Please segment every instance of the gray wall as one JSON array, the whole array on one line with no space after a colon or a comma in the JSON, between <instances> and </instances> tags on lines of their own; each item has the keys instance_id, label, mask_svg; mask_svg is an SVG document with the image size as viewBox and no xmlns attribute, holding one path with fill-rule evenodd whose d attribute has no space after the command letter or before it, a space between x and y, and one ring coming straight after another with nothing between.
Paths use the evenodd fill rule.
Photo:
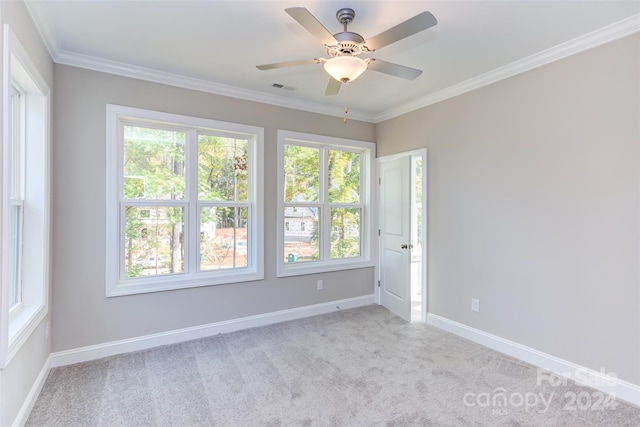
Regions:
<instances>
[{"instance_id":1,"label":"gray wall","mask_svg":"<svg viewBox=\"0 0 640 427\"><path fill-rule=\"evenodd\" d=\"M640 35L634 35L377 125L378 157L427 146L429 154L429 308L430 312L593 369L605 369L630 382L640 384L639 201L639 117ZM480 299L480 313L470 311L470 298Z\"/></svg>"},{"instance_id":2,"label":"gray wall","mask_svg":"<svg viewBox=\"0 0 640 427\"><path fill-rule=\"evenodd\" d=\"M51 340L45 337L45 325L50 319L51 307L49 307L49 314L39 325L14 357L8 366L0 371L0 426L11 425L15 419L38 375L44 366L51 351ZM15 1L0 1L0 14L3 24L7 23L30 57L49 87L53 91L53 64L47 51L23 3ZM2 49L2 32L0 32L0 52ZM0 68L3 57L0 53Z\"/></svg>"},{"instance_id":3,"label":"gray wall","mask_svg":"<svg viewBox=\"0 0 640 427\"><path fill-rule=\"evenodd\" d=\"M340 118L287 109L65 66L55 65L56 100L53 201L53 351L59 351L225 320L370 294L374 292L373 268L276 279L276 136L278 128L374 142L375 125L351 120L346 126ZM105 298L105 116L108 103L260 126L265 128L265 281L213 286L110 298ZM317 279L324 279L324 291L316 291Z\"/></svg>"}]
</instances>

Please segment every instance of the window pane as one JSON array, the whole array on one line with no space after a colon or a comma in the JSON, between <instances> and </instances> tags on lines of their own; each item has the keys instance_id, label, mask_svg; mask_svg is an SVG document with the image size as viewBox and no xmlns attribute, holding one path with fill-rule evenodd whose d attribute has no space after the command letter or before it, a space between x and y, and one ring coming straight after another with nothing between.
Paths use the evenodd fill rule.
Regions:
<instances>
[{"instance_id":1,"label":"window pane","mask_svg":"<svg viewBox=\"0 0 640 427\"><path fill-rule=\"evenodd\" d=\"M360 153L333 150L329 150L327 163L328 175L328 186L329 202L334 203L360 203L360 171L361 157Z\"/></svg>"},{"instance_id":2,"label":"window pane","mask_svg":"<svg viewBox=\"0 0 640 427\"><path fill-rule=\"evenodd\" d=\"M331 258L340 258L357 257L361 255L361 209L357 208L331 208L331 223L332 227L331 236Z\"/></svg>"},{"instance_id":3,"label":"window pane","mask_svg":"<svg viewBox=\"0 0 640 427\"><path fill-rule=\"evenodd\" d=\"M320 153L319 149L293 145L284 145L284 171L285 175L284 184L284 198L285 202L315 202L319 201L319 197Z\"/></svg>"},{"instance_id":4,"label":"window pane","mask_svg":"<svg viewBox=\"0 0 640 427\"><path fill-rule=\"evenodd\" d=\"M198 191L200 200L233 201L246 201L248 197L248 141L246 140L206 135L198 135Z\"/></svg>"},{"instance_id":5,"label":"window pane","mask_svg":"<svg viewBox=\"0 0 640 427\"><path fill-rule=\"evenodd\" d=\"M13 205L11 208L11 215L10 222L11 226L10 235L10 257L11 261L10 266L9 301L9 309L22 301L22 279L21 268L22 246L22 205Z\"/></svg>"},{"instance_id":6,"label":"window pane","mask_svg":"<svg viewBox=\"0 0 640 427\"><path fill-rule=\"evenodd\" d=\"M125 211L125 277L134 277L160 275L184 272L184 243L183 239L184 219L184 209L180 207L136 206L126 206Z\"/></svg>"},{"instance_id":7,"label":"window pane","mask_svg":"<svg viewBox=\"0 0 640 427\"><path fill-rule=\"evenodd\" d=\"M24 130L22 124L22 105L21 100L24 96L20 90L11 84L10 97L10 110L9 135L11 166L10 164L11 176L10 180L11 186L10 198L15 199L23 199L23 173L24 169L23 156L23 144Z\"/></svg>"},{"instance_id":8,"label":"window pane","mask_svg":"<svg viewBox=\"0 0 640 427\"><path fill-rule=\"evenodd\" d=\"M247 237L248 209L244 207L205 207L200 210L200 270L213 270L248 267L247 250L248 244Z\"/></svg>"},{"instance_id":9,"label":"window pane","mask_svg":"<svg viewBox=\"0 0 640 427\"><path fill-rule=\"evenodd\" d=\"M173 200L182 200L185 196L185 132L128 126L124 126L124 199Z\"/></svg>"},{"instance_id":10,"label":"window pane","mask_svg":"<svg viewBox=\"0 0 640 427\"><path fill-rule=\"evenodd\" d=\"M284 234L284 257L285 263L304 262L315 261L320 259L319 241L319 215L320 209L315 207L286 207L284 210L285 229Z\"/></svg>"}]
</instances>

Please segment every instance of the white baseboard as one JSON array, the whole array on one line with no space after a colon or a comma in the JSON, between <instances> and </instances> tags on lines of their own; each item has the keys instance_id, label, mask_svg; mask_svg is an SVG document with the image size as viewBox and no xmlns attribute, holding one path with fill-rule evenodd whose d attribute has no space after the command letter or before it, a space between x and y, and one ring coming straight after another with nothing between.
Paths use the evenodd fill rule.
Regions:
<instances>
[{"instance_id":1,"label":"white baseboard","mask_svg":"<svg viewBox=\"0 0 640 427\"><path fill-rule=\"evenodd\" d=\"M133 338L57 352L51 355L51 366L56 367L93 360L124 353L143 350L159 346L177 343L250 328L262 326L324 314L339 310L359 307L374 304L374 294L279 311L181 329Z\"/></svg>"},{"instance_id":2,"label":"white baseboard","mask_svg":"<svg viewBox=\"0 0 640 427\"><path fill-rule=\"evenodd\" d=\"M25 425L30 414L45 383L51 368L52 356L49 355L36 379L24 401L12 425L13 426L23 426Z\"/></svg>"},{"instance_id":3,"label":"white baseboard","mask_svg":"<svg viewBox=\"0 0 640 427\"><path fill-rule=\"evenodd\" d=\"M427 323L492 349L498 351L549 371L561 377L570 379L578 383L586 385L619 398L640 407L640 386L617 378L602 371L596 371L542 352L509 340L485 332L434 314L428 313L427 318Z\"/></svg>"}]
</instances>

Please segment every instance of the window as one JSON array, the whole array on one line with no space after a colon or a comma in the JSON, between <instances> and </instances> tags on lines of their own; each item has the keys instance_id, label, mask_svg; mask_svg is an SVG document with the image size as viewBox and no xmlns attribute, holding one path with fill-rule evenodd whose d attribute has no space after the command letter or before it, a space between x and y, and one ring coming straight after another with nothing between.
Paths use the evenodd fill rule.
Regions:
<instances>
[{"instance_id":1,"label":"window","mask_svg":"<svg viewBox=\"0 0 640 427\"><path fill-rule=\"evenodd\" d=\"M373 266L370 248L372 226L371 197L371 164L375 148L373 143L282 131L278 131L278 276L284 276Z\"/></svg>"},{"instance_id":2,"label":"window","mask_svg":"<svg viewBox=\"0 0 640 427\"><path fill-rule=\"evenodd\" d=\"M49 284L49 166L50 157L49 136L49 88L10 29L4 25L3 87L3 125L5 130L2 141L2 172L3 188L1 206L2 238L2 295L0 315L0 368L6 366L46 315L48 310L47 299Z\"/></svg>"},{"instance_id":3,"label":"window","mask_svg":"<svg viewBox=\"0 0 640 427\"><path fill-rule=\"evenodd\" d=\"M263 128L110 105L107 109L108 130L107 203L107 296L112 296L263 279L263 225L262 172Z\"/></svg>"}]
</instances>

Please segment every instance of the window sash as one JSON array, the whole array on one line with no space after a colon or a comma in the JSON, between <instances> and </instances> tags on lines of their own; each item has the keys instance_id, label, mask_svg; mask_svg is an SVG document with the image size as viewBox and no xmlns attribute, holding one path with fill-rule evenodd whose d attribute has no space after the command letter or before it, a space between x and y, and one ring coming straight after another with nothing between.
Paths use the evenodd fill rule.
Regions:
<instances>
[{"instance_id":1,"label":"window sash","mask_svg":"<svg viewBox=\"0 0 640 427\"><path fill-rule=\"evenodd\" d=\"M234 204L228 203L215 204L211 203L199 203L198 213L197 254L197 271L202 272L219 271L217 270L229 269L229 267L224 267L219 263L219 268L203 268L203 258L202 260L203 248L202 238L204 231L202 221L202 210L207 209L216 208L233 209L233 231L231 242L224 242L224 237L220 243L230 245L232 261L232 270L238 270L247 269L252 263L252 253L248 250L253 244L253 240L250 227L251 207L248 203L238 203ZM238 217L237 213L242 210L246 211L245 236L244 240L238 230L242 230L242 227L238 227ZM216 256L215 245L216 235L212 244L215 248L211 256ZM239 265L242 261L242 252L244 252L245 265ZM218 249L226 249L225 252L229 252L229 248L225 246ZM226 261L228 256L224 256L221 261ZM241 242L245 242L244 246Z\"/></svg>"},{"instance_id":2,"label":"window sash","mask_svg":"<svg viewBox=\"0 0 640 427\"><path fill-rule=\"evenodd\" d=\"M123 161L121 198L132 200L154 200L158 201L183 200L187 199L187 185L189 185L187 177L187 160L190 146L188 130L178 127L153 124L129 122L123 123L120 130L121 134L120 147L122 151ZM168 151L183 144L182 153L176 152L177 160L173 157L174 163L182 161L184 165L178 166L182 171L182 176L169 168L165 161L163 167L158 167L152 172L148 171L144 176L125 172L125 164L132 163L135 167L136 163L127 159L127 153L133 152L136 144L140 144L138 148L144 152L146 142L149 147L157 148L154 154L162 159L166 155L172 156ZM143 192L140 197L126 198L124 192L126 185L127 179L141 178L143 182ZM159 135L154 139L144 137L144 131L166 132L173 135L173 140L174 147L170 146L171 142L166 139L169 135L165 135L165 140ZM140 129L140 135L136 138L126 138L126 129ZM157 187L154 195L147 191L147 181L154 184L153 187ZM164 187L168 180L176 183L177 187L170 186ZM146 153L145 160L152 153ZM164 193L159 193L161 188Z\"/></svg>"},{"instance_id":3,"label":"window sash","mask_svg":"<svg viewBox=\"0 0 640 427\"><path fill-rule=\"evenodd\" d=\"M282 249L284 262L289 264L294 263L315 263L320 262L326 259L323 252L323 248L320 240L323 233L323 208L322 204L291 204L287 203L284 207L281 215L284 222L284 237ZM304 230L304 233L300 232L298 234L292 225L297 220L303 220L310 219L316 222L315 229ZM304 209L316 209L317 215L303 216ZM293 207L290 218L286 216L286 210ZM317 242L314 242L313 235L318 236Z\"/></svg>"},{"instance_id":4,"label":"window sash","mask_svg":"<svg viewBox=\"0 0 640 427\"><path fill-rule=\"evenodd\" d=\"M124 281L146 279L154 277L173 275L187 275L193 273L211 273L218 270L201 268L200 255L202 251L201 230L201 210L205 208L220 208L243 209L247 211L247 220L249 224L252 214L252 207L250 202L225 202L199 201L194 204L198 220L192 224L187 224L185 218L190 217L190 210L194 210L190 203L183 201L150 201L135 199L129 199L121 201L120 208L120 258L119 279ZM126 227L126 207L179 208L183 209L182 235L183 241L182 246L185 252L183 258L184 265L183 270L178 272L132 277L126 277L127 266ZM253 260L251 252L247 251L247 265L233 267L234 270L247 269ZM190 228L195 228L197 239L195 245L195 252L189 237L195 233L190 233ZM247 249L253 245L253 238L249 235L246 240ZM197 259L196 263L189 262L193 253ZM237 245L236 240L243 239L234 239L234 249ZM158 256L156 251L149 256ZM234 265L236 255L234 250Z\"/></svg>"},{"instance_id":5,"label":"window sash","mask_svg":"<svg viewBox=\"0 0 640 427\"><path fill-rule=\"evenodd\" d=\"M163 251L159 251L157 246L150 251L146 251L144 259L131 259L131 270L135 271L139 270L138 266L142 267L141 276L127 277L127 249L126 245L127 241L132 242L132 238L127 239L126 232L127 222L126 213L127 207L141 207L177 209L182 209L182 220L181 224L183 240L182 247L186 247L187 237L185 219L188 207L186 203L174 203L169 205L160 203L150 204L139 203L131 204L123 202L120 208L120 257L119 278L124 281L135 280L143 278L186 274L185 265L186 252L182 257L182 271L177 271L158 274L158 266L157 259L161 256L165 256L164 252L167 252L167 261L171 255L171 247L167 250ZM152 257L156 258L156 274L150 274L146 275L142 274L145 267L154 267L150 265L145 266L145 261L149 261ZM149 227L153 226L153 219L149 217ZM154 239L158 239L157 233ZM157 228L159 221L156 221ZM172 234L171 238L176 238Z\"/></svg>"}]
</instances>

